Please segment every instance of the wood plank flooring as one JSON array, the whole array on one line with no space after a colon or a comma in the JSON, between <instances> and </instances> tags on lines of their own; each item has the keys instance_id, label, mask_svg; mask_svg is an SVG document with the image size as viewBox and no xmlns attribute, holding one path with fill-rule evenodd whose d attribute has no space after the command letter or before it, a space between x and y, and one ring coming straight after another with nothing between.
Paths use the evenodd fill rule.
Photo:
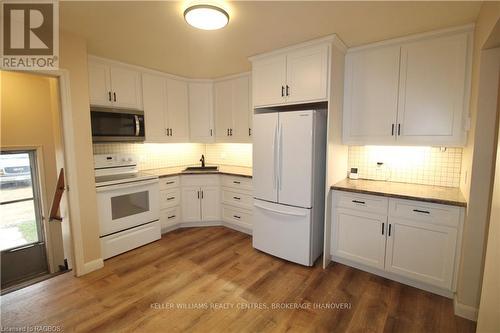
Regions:
<instances>
[{"instance_id":1,"label":"wood plank flooring","mask_svg":"<svg viewBox=\"0 0 500 333\"><path fill-rule=\"evenodd\" d=\"M253 249L250 236L222 227L180 229L164 235L161 240L105 261L105 268L79 278L74 277L71 273L62 275L1 297L1 324L3 328L42 325L53 325L64 331L111 332L318 332L474 332L476 326L473 322L454 316L451 300L336 263L323 270L319 259L314 267L309 268L287 262Z\"/></svg>"}]
</instances>

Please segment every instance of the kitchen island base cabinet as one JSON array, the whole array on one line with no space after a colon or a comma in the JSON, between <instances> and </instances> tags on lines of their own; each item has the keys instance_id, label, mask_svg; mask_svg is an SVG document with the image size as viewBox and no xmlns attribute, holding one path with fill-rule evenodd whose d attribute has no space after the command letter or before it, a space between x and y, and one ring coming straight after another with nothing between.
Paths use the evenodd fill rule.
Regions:
<instances>
[{"instance_id":1,"label":"kitchen island base cabinet","mask_svg":"<svg viewBox=\"0 0 500 333\"><path fill-rule=\"evenodd\" d=\"M332 200L331 256L332 260L448 297L453 297L456 285L464 211L462 207L391 198L387 199L381 196L352 193L340 191L333 191Z\"/></svg>"}]
</instances>

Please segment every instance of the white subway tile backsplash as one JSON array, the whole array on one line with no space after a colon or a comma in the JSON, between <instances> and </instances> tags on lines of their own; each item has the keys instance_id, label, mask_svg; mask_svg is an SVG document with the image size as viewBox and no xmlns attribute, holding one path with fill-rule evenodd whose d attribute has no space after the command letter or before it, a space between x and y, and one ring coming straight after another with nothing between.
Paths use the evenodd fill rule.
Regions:
<instances>
[{"instance_id":1,"label":"white subway tile backsplash","mask_svg":"<svg viewBox=\"0 0 500 333\"><path fill-rule=\"evenodd\" d=\"M360 178L432 185L452 187L458 187L460 182L460 178L462 154L462 148L447 148L442 152L441 148L431 147L407 147L385 146L350 146L348 158L349 168L357 167ZM382 162L383 164L379 166L376 162Z\"/></svg>"},{"instance_id":2,"label":"white subway tile backsplash","mask_svg":"<svg viewBox=\"0 0 500 333\"><path fill-rule=\"evenodd\" d=\"M199 164L199 159L204 153L207 164L221 165L252 166L252 144L228 144L224 143L216 144L194 144L190 143L168 144L132 143L100 143L93 145L93 154L100 154L123 153L133 154L139 157L139 169L142 170L167 167L176 166Z\"/></svg>"}]
</instances>

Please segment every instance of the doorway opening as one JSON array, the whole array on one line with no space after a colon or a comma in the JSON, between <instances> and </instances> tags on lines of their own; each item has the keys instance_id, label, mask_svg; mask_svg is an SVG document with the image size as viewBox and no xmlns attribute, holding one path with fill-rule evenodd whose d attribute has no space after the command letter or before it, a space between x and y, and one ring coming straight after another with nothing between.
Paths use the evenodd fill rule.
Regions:
<instances>
[{"instance_id":1,"label":"doorway opening","mask_svg":"<svg viewBox=\"0 0 500 333\"><path fill-rule=\"evenodd\" d=\"M1 295L70 270L71 261L71 240L67 202L64 192L64 150L62 132L62 119L60 103L59 80L54 77L28 73L0 71L1 88L0 139L0 264Z\"/></svg>"}]
</instances>

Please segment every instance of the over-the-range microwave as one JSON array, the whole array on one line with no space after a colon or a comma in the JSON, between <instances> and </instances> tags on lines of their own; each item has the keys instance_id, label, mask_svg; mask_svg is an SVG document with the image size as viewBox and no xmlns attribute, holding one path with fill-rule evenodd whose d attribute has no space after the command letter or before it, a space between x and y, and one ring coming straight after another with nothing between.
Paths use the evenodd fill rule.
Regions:
<instances>
[{"instance_id":1,"label":"over-the-range microwave","mask_svg":"<svg viewBox=\"0 0 500 333\"><path fill-rule=\"evenodd\" d=\"M143 141L145 140L145 135L144 112L140 110L124 109L108 108L91 106L91 118L92 140L94 142L120 142Z\"/></svg>"}]
</instances>

